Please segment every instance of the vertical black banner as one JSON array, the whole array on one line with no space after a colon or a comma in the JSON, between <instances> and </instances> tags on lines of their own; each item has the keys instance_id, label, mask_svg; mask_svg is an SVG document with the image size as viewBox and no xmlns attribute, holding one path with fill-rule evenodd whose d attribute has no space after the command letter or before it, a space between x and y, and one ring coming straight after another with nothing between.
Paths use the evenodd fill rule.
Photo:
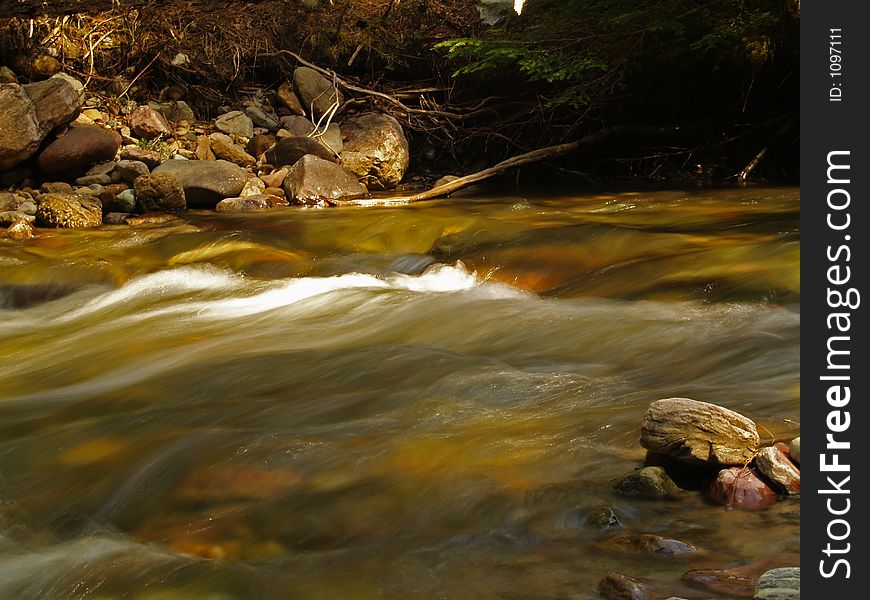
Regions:
<instances>
[{"instance_id":1,"label":"vertical black banner","mask_svg":"<svg viewBox=\"0 0 870 600\"><path fill-rule=\"evenodd\" d=\"M802 462L801 585L804 598L856 599L866 597L867 557L867 503L865 491L870 483L867 446L870 435L867 408L870 367L866 352L868 335L863 295L870 262L867 239L870 234L870 212L867 208L870 171L868 71L870 67L870 21L862 17L867 4L837 0L804 4L801 16L801 241L802 318L801 355L801 454Z\"/></svg>"}]
</instances>

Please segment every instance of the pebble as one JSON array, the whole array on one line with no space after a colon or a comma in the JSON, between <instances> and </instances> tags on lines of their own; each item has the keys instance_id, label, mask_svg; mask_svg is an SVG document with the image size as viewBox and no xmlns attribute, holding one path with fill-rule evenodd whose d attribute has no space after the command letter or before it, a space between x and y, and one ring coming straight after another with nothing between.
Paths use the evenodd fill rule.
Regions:
<instances>
[{"instance_id":1,"label":"pebble","mask_svg":"<svg viewBox=\"0 0 870 600\"><path fill-rule=\"evenodd\" d=\"M623 495L648 498L674 498L682 495L682 491L661 467L650 466L627 474L613 482L612 486L614 490Z\"/></svg>"}]
</instances>

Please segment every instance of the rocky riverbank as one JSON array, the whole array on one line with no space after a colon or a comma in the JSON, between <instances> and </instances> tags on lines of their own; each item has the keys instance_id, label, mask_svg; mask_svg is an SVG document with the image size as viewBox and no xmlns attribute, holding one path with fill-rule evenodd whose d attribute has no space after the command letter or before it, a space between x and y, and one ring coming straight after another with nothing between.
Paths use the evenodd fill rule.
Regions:
<instances>
[{"instance_id":1,"label":"rocky riverbank","mask_svg":"<svg viewBox=\"0 0 870 600\"><path fill-rule=\"evenodd\" d=\"M0 94L0 221L8 238L19 240L36 236L39 228L83 228L125 223L148 213L179 213L191 208L224 211L264 210L291 204L327 206L374 191L392 190L403 184L410 158L409 145L401 124L391 115L375 112L342 115L340 124L334 115L344 100L342 92L316 70L302 66L270 96L259 90L241 106L224 106L214 121L200 121L179 92L164 101L112 103L88 94L80 81L49 66L39 71L46 79L21 84L10 68L3 67Z\"/></svg>"},{"instance_id":2,"label":"rocky riverbank","mask_svg":"<svg viewBox=\"0 0 870 600\"><path fill-rule=\"evenodd\" d=\"M684 398L670 398L652 402L644 417L639 443L648 451L643 467L615 480L611 487L619 495L673 502L693 493L701 493L712 503L731 509L750 510L766 510L781 499L800 495L800 437L795 437L787 444L780 442L761 444L756 423L741 414L717 405ZM737 567L688 570L682 577L682 582L711 593L758 600L799 600L799 567L795 567L798 557L796 548L794 554L781 554ZM671 595L668 583L612 572L600 582L599 591L610 600L650 600L655 599L682 600ZM615 538L612 542L633 552L673 558L700 552L692 543L658 535L644 534ZM603 507L590 514L588 523L605 531L619 528L622 524L611 507Z\"/></svg>"}]
</instances>

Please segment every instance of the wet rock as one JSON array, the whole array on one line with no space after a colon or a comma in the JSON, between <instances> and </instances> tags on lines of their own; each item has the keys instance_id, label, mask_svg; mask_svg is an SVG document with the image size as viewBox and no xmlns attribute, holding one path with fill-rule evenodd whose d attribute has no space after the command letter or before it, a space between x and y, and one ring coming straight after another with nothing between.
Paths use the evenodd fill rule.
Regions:
<instances>
[{"instance_id":1,"label":"wet rock","mask_svg":"<svg viewBox=\"0 0 870 600\"><path fill-rule=\"evenodd\" d=\"M263 180L267 187L280 187L285 179L289 171L288 167L283 167L276 170L269 174L260 175L260 179Z\"/></svg>"},{"instance_id":2,"label":"wet rock","mask_svg":"<svg viewBox=\"0 0 870 600\"><path fill-rule=\"evenodd\" d=\"M160 137L170 137L172 134L172 130L166 118L159 112L148 106L140 106L131 113L130 118L130 126L132 131L140 137L148 140Z\"/></svg>"},{"instance_id":3,"label":"wet rock","mask_svg":"<svg viewBox=\"0 0 870 600\"><path fill-rule=\"evenodd\" d=\"M98 173L100 174L87 175L80 177L75 180L76 185L81 186L89 186L93 184L104 185L109 185L112 181L111 177L107 174L103 173Z\"/></svg>"},{"instance_id":4,"label":"wet rock","mask_svg":"<svg viewBox=\"0 0 870 600\"><path fill-rule=\"evenodd\" d=\"M795 495L800 494L800 473L785 453L775 446L770 446L761 449L755 459L756 465L760 472L776 491L784 494Z\"/></svg>"},{"instance_id":5,"label":"wet rock","mask_svg":"<svg viewBox=\"0 0 870 600\"><path fill-rule=\"evenodd\" d=\"M223 159L243 167L253 166L256 162L255 158L249 154L241 147L233 143L227 143L221 140L211 140L211 150L218 159Z\"/></svg>"},{"instance_id":6,"label":"wet rock","mask_svg":"<svg viewBox=\"0 0 870 600\"><path fill-rule=\"evenodd\" d=\"M245 109L245 115L250 118L254 125L264 128L271 132L275 132L279 129L280 125L277 119L268 114L260 108L255 106L250 106Z\"/></svg>"},{"instance_id":7,"label":"wet rock","mask_svg":"<svg viewBox=\"0 0 870 600\"><path fill-rule=\"evenodd\" d=\"M121 181L131 184L139 177L151 174L147 164L138 160L119 160L113 170L112 175Z\"/></svg>"},{"instance_id":8,"label":"wet rock","mask_svg":"<svg viewBox=\"0 0 870 600\"><path fill-rule=\"evenodd\" d=\"M789 456L798 464L800 464L800 436L792 440L789 445Z\"/></svg>"},{"instance_id":9,"label":"wet rock","mask_svg":"<svg viewBox=\"0 0 870 600\"><path fill-rule=\"evenodd\" d=\"M37 206L35 202L31 201L25 201L19 205L17 211L30 216L34 216L37 210Z\"/></svg>"},{"instance_id":10,"label":"wet rock","mask_svg":"<svg viewBox=\"0 0 870 600\"><path fill-rule=\"evenodd\" d=\"M60 72L62 68L61 63L54 57L47 55L42 55L34 59L31 65L31 73L39 78L48 78Z\"/></svg>"},{"instance_id":11,"label":"wet rock","mask_svg":"<svg viewBox=\"0 0 870 600\"><path fill-rule=\"evenodd\" d=\"M678 556L692 554L697 551L696 547L688 543L678 540L650 534L642 534L640 535L623 536L613 540L614 543L623 548L634 552L652 554L660 556Z\"/></svg>"},{"instance_id":12,"label":"wet rock","mask_svg":"<svg viewBox=\"0 0 870 600\"><path fill-rule=\"evenodd\" d=\"M176 224L184 222L180 218L174 215L160 212L156 213L148 213L138 216L128 217L126 220L126 224L133 226L142 226L157 225Z\"/></svg>"},{"instance_id":13,"label":"wet rock","mask_svg":"<svg viewBox=\"0 0 870 600\"><path fill-rule=\"evenodd\" d=\"M353 175L338 165L313 155L305 155L294 164L289 171L283 185L289 199L302 204L324 204L344 197L362 194L366 191Z\"/></svg>"},{"instance_id":14,"label":"wet rock","mask_svg":"<svg viewBox=\"0 0 870 600\"><path fill-rule=\"evenodd\" d=\"M259 500L272 499L284 496L298 486L302 479L298 472L284 468L266 468L251 464L223 464L192 472L183 479L173 491L173 496L184 501L196 503L223 503L244 500Z\"/></svg>"},{"instance_id":15,"label":"wet rock","mask_svg":"<svg viewBox=\"0 0 870 600\"><path fill-rule=\"evenodd\" d=\"M253 137L253 123L249 117L240 111L231 111L218 117L215 121L215 126L221 131L229 135L233 135L246 138Z\"/></svg>"},{"instance_id":16,"label":"wet rock","mask_svg":"<svg viewBox=\"0 0 870 600\"><path fill-rule=\"evenodd\" d=\"M306 111L303 107L290 82L284 82L279 87L276 94L277 100L294 114L304 116L306 115Z\"/></svg>"},{"instance_id":17,"label":"wet rock","mask_svg":"<svg viewBox=\"0 0 870 600\"><path fill-rule=\"evenodd\" d=\"M8 238L19 241L31 239L36 236L36 231L31 221L19 219L13 222L8 228L5 233Z\"/></svg>"},{"instance_id":18,"label":"wet rock","mask_svg":"<svg viewBox=\"0 0 870 600\"><path fill-rule=\"evenodd\" d=\"M57 173L81 169L96 163L113 159L120 146L121 140L118 134L96 125L71 124L67 130L45 148L38 157L37 163L41 170L47 173Z\"/></svg>"},{"instance_id":19,"label":"wet rock","mask_svg":"<svg viewBox=\"0 0 870 600\"><path fill-rule=\"evenodd\" d=\"M264 182L259 177L251 176L246 182L238 196L240 197L244 197L263 194L266 186Z\"/></svg>"},{"instance_id":20,"label":"wet rock","mask_svg":"<svg viewBox=\"0 0 870 600\"><path fill-rule=\"evenodd\" d=\"M736 570L716 569L690 570L682 576L682 580L691 585L719 594L727 595L729 597L752 598L756 583L756 578L748 574L742 574Z\"/></svg>"},{"instance_id":21,"label":"wet rock","mask_svg":"<svg viewBox=\"0 0 870 600\"><path fill-rule=\"evenodd\" d=\"M0 212L11 211L16 211L20 203L17 195L13 193L9 192L0 192Z\"/></svg>"},{"instance_id":22,"label":"wet rock","mask_svg":"<svg viewBox=\"0 0 870 600\"><path fill-rule=\"evenodd\" d=\"M15 84L4 84L0 89L0 171L5 171L34 155L47 135L58 126L71 122L77 114L83 103L82 86L80 82L68 77L56 76L44 81L22 86Z\"/></svg>"},{"instance_id":23,"label":"wet rock","mask_svg":"<svg viewBox=\"0 0 870 600\"><path fill-rule=\"evenodd\" d=\"M26 214L17 210L1 211L0 214L0 225L5 226L11 225L18 221L34 222L35 216Z\"/></svg>"},{"instance_id":24,"label":"wet rock","mask_svg":"<svg viewBox=\"0 0 870 600\"><path fill-rule=\"evenodd\" d=\"M307 67L299 67L294 70L293 87L298 96L305 111L311 110L316 117L322 116L336 103L340 106L344 100L342 93L334 87L332 82L316 71Z\"/></svg>"},{"instance_id":25,"label":"wet rock","mask_svg":"<svg viewBox=\"0 0 870 600\"><path fill-rule=\"evenodd\" d=\"M243 197L225 199L218 203L216 210L220 212L246 212L251 211L266 210L280 206L287 206L289 203L281 198L269 195L262 194Z\"/></svg>"},{"instance_id":26,"label":"wet rock","mask_svg":"<svg viewBox=\"0 0 870 600\"><path fill-rule=\"evenodd\" d=\"M38 199L36 221L39 226L58 228L88 228L102 226L102 206L97 199L82 194L72 193L61 193L57 192L42 195Z\"/></svg>"},{"instance_id":27,"label":"wet rock","mask_svg":"<svg viewBox=\"0 0 870 600\"><path fill-rule=\"evenodd\" d=\"M735 412L717 405L684 398L669 398L651 403L644 417L640 442L643 447L690 464L731 465L744 465L752 459L759 446L759 436L754 422Z\"/></svg>"},{"instance_id":28,"label":"wet rock","mask_svg":"<svg viewBox=\"0 0 870 600\"><path fill-rule=\"evenodd\" d=\"M247 145L247 150L253 157L259 157L277 142L277 137L271 134L261 134L253 136Z\"/></svg>"},{"instance_id":29,"label":"wet rock","mask_svg":"<svg viewBox=\"0 0 870 600\"><path fill-rule=\"evenodd\" d=\"M164 212L168 213L181 212L187 210L185 191L178 179L170 173L153 173L155 174L138 177L134 182L136 199L144 212Z\"/></svg>"},{"instance_id":30,"label":"wet rock","mask_svg":"<svg viewBox=\"0 0 870 600\"><path fill-rule=\"evenodd\" d=\"M763 509L777 502L778 496L768 485L754 474L752 470L738 467L734 467L721 470L711 485L708 496L715 502L722 505L735 508L749 510Z\"/></svg>"},{"instance_id":31,"label":"wet rock","mask_svg":"<svg viewBox=\"0 0 870 600\"><path fill-rule=\"evenodd\" d=\"M315 129L314 124L306 118L295 115L288 116L285 116L280 119L281 126L295 136L306 137Z\"/></svg>"},{"instance_id":32,"label":"wet rock","mask_svg":"<svg viewBox=\"0 0 870 600\"><path fill-rule=\"evenodd\" d=\"M684 463L665 455L647 450L644 460L644 466L661 466L682 490L706 490L718 470L707 465L697 465Z\"/></svg>"},{"instance_id":33,"label":"wet rock","mask_svg":"<svg viewBox=\"0 0 870 600\"><path fill-rule=\"evenodd\" d=\"M213 208L223 198L238 197L250 177L249 173L237 165L224 160L208 161L188 161L170 160L160 165L151 174L167 173L176 177L184 189L188 206L198 208Z\"/></svg>"},{"instance_id":34,"label":"wet rock","mask_svg":"<svg viewBox=\"0 0 870 600\"><path fill-rule=\"evenodd\" d=\"M264 156L266 161L271 165L277 168L288 166L292 166L305 155L313 155L324 160L335 162L336 160L335 156L319 142L311 138L293 136L281 139L271 148L265 152Z\"/></svg>"},{"instance_id":35,"label":"wet rock","mask_svg":"<svg viewBox=\"0 0 870 600\"><path fill-rule=\"evenodd\" d=\"M800 600L800 567L786 567L771 570L764 573L759 579L756 586L753 598L756 600Z\"/></svg>"},{"instance_id":36,"label":"wet rock","mask_svg":"<svg viewBox=\"0 0 870 600\"><path fill-rule=\"evenodd\" d=\"M623 495L647 498L673 498L681 496L682 492L676 484L667 474L663 468L654 466L643 468L627 474L613 482L612 486L615 491Z\"/></svg>"},{"instance_id":37,"label":"wet rock","mask_svg":"<svg viewBox=\"0 0 870 600\"><path fill-rule=\"evenodd\" d=\"M586 518L586 524L597 529L601 530L619 528L622 524L611 507L600 507L593 510Z\"/></svg>"},{"instance_id":38,"label":"wet rock","mask_svg":"<svg viewBox=\"0 0 870 600\"><path fill-rule=\"evenodd\" d=\"M602 596L608 600L652 600L654 591L654 585L648 580L631 577L617 573L611 573L599 582L598 589Z\"/></svg>"},{"instance_id":39,"label":"wet rock","mask_svg":"<svg viewBox=\"0 0 870 600\"><path fill-rule=\"evenodd\" d=\"M127 212L108 212L104 217L104 224L109 225L127 225L127 219L133 215Z\"/></svg>"},{"instance_id":40,"label":"wet rock","mask_svg":"<svg viewBox=\"0 0 870 600\"><path fill-rule=\"evenodd\" d=\"M368 113L347 120L342 125L343 149L341 154L342 164L353 173L370 189L392 189L400 182L408 166L409 160L409 146L401 126L395 118L381 113Z\"/></svg>"},{"instance_id":41,"label":"wet rock","mask_svg":"<svg viewBox=\"0 0 870 600\"><path fill-rule=\"evenodd\" d=\"M4 84L11 83L17 84L18 82L17 76L15 74L9 67L4 65L5 66L0 66L0 84Z\"/></svg>"},{"instance_id":42,"label":"wet rock","mask_svg":"<svg viewBox=\"0 0 870 600\"><path fill-rule=\"evenodd\" d=\"M104 212L123 213L133 213L136 211L137 201L135 189L127 189L117 194L112 198L103 201L103 206Z\"/></svg>"},{"instance_id":43,"label":"wet rock","mask_svg":"<svg viewBox=\"0 0 870 600\"><path fill-rule=\"evenodd\" d=\"M133 146L127 146L120 150L120 159L124 160L139 161L145 163L149 169L153 169L160 165L163 161L162 156L157 152Z\"/></svg>"},{"instance_id":44,"label":"wet rock","mask_svg":"<svg viewBox=\"0 0 870 600\"><path fill-rule=\"evenodd\" d=\"M191 107L185 101L177 100L178 101L155 102L149 102L148 106L152 109L162 114L167 121L172 124L177 125L182 122L186 122L191 124L196 121L196 117Z\"/></svg>"}]
</instances>

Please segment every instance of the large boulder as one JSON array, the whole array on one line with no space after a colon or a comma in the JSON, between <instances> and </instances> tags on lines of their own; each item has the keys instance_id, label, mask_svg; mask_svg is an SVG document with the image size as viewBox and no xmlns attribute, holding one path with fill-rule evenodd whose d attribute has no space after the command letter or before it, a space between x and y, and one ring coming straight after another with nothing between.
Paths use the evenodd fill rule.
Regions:
<instances>
[{"instance_id":1,"label":"large boulder","mask_svg":"<svg viewBox=\"0 0 870 600\"><path fill-rule=\"evenodd\" d=\"M64 75L57 75L47 80L22 86L12 83L0 85L0 171L4 171L33 156L46 136L56 127L68 123L74 119L84 101L81 84L72 78Z\"/></svg>"},{"instance_id":2,"label":"large boulder","mask_svg":"<svg viewBox=\"0 0 870 600\"><path fill-rule=\"evenodd\" d=\"M134 184L136 198L144 213L159 212L173 213L186 211L187 207L184 189L178 179L172 175L165 173L156 173L152 175L144 175L137 178Z\"/></svg>"},{"instance_id":3,"label":"large boulder","mask_svg":"<svg viewBox=\"0 0 870 600\"><path fill-rule=\"evenodd\" d=\"M79 170L94 164L113 159L121 144L121 138L116 132L108 130L96 125L73 123L67 130L48 145L39 155L37 163L41 170L47 173L58 173Z\"/></svg>"},{"instance_id":4,"label":"large boulder","mask_svg":"<svg viewBox=\"0 0 870 600\"><path fill-rule=\"evenodd\" d=\"M640 443L646 449L669 456L684 463L717 466L743 465L751 461L759 447L759 436L754 422L740 414L720 406L685 398L668 398L651 403L643 420Z\"/></svg>"},{"instance_id":5,"label":"large boulder","mask_svg":"<svg viewBox=\"0 0 870 600\"><path fill-rule=\"evenodd\" d=\"M224 198L239 196L251 175L242 168L230 162L223 160L210 161L192 160L167 160L154 170L151 174L164 173L172 175L179 181L184 190L188 207L195 208L214 208L218 202Z\"/></svg>"},{"instance_id":6,"label":"large boulder","mask_svg":"<svg viewBox=\"0 0 870 600\"><path fill-rule=\"evenodd\" d=\"M370 189L392 189L400 182L408 166L409 160L409 146L401 126L395 118L381 113L367 113L343 122L341 127L343 146L341 154L342 164L359 178Z\"/></svg>"},{"instance_id":7,"label":"large boulder","mask_svg":"<svg viewBox=\"0 0 870 600\"><path fill-rule=\"evenodd\" d=\"M65 228L81 228L96 227L102 225L102 206L98 199L85 195L74 193L48 193L37 198L38 204L36 216L37 224L44 227Z\"/></svg>"},{"instance_id":8,"label":"large boulder","mask_svg":"<svg viewBox=\"0 0 870 600\"><path fill-rule=\"evenodd\" d=\"M313 155L305 155L294 164L284 180L283 185L289 200L304 204L320 204L329 203L341 198L365 193L365 189L354 176L338 165Z\"/></svg>"},{"instance_id":9,"label":"large boulder","mask_svg":"<svg viewBox=\"0 0 870 600\"><path fill-rule=\"evenodd\" d=\"M277 168L293 165L305 155L313 155L328 161L335 162L337 158L325 146L313 138L297 136L281 138L276 144L264 153L265 159L267 163Z\"/></svg>"},{"instance_id":10,"label":"large boulder","mask_svg":"<svg viewBox=\"0 0 870 600\"><path fill-rule=\"evenodd\" d=\"M293 86L300 100L305 111L313 110L314 116L319 117L328 112L334 103L342 104L344 100L342 93L335 87L331 81L313 69L306 67L297 67L294 72Z\"/></svg>"}]
</instances>

